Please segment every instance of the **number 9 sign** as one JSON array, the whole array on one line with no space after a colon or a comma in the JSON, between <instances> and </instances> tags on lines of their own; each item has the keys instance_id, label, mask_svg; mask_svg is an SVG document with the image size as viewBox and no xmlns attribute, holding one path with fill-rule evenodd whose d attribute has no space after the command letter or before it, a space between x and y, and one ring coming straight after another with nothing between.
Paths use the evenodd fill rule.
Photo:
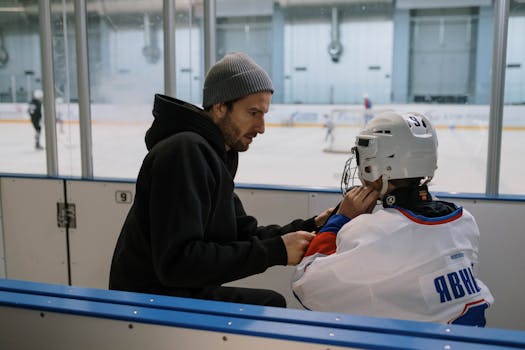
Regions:
<instances>
[{"instance_id":1,"label":"number 9 sign","mask_svg":"<svg viewBox=\"0 0 525 350\"><path fill-rule=\"evenodd\" d=\"M115 194L115 198L117 203L131 203L132 201L132 195L131 191L116 191Z\"/></svg>"}]
</instances>

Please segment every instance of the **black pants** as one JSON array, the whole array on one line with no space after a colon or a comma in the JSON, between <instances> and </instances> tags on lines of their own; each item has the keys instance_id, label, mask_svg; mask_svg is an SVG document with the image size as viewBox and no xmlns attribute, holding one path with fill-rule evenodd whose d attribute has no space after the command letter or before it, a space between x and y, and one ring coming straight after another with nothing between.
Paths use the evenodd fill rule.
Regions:
<instances>
[{"instance_id":1,"label":"black pants","mask_svg":"<svg viewBox=\"0 0 525 350\"><path fill-rule=\"evenodd\" d=\"M35 114L31 115L31 121L34 128L37 133L40 133L41 129L40 120L41 122L41 115L40 115Z\"/></svg>"},{"instance_id":2,"label":"black pants","mask_svg":"<svg viewBox=\"0 0 525 350\"><path fill-rule=\"evenodd\" d=\"M286 307L286 299L280 294L271 290L250 288L214 286L215 287L206 287L192 293L191 297L201 299L249 304L257 305L281 307Z\"/></svg>"}]
</instances>

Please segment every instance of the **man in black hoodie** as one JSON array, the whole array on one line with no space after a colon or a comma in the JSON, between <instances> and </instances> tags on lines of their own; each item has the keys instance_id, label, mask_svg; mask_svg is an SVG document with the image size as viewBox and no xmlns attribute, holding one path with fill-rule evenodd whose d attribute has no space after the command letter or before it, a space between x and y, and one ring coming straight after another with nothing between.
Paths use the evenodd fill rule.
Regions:
<instances>
[{"instance_id":1,"label":"man in black hoodie","mask_svg":"<svg viewBox=\"0 0 525 350\"><path fill-rule=\"evenodd\" d=\"M227 55L210 69L206 77L203 92L203 109L168 96L156 94L153 109L154 120L144 139L149 151L144 160L137 179L135 199L125 221L115 248L111 267L109 289L244 303L286 307L286 301L278 292L262 289L224 287L222 284L262 272L274 265L296 265L301 259L316 229L323 224L330 210L307 220L296 220L285 226L258 226L256 219L246 214L241 202L234 192L234 179L238 162L238 152L246 151L254 137L265 132L264 115L268 112L274 88L268 74L249 57L241 52Z\"/></svg>"}]
</instances>

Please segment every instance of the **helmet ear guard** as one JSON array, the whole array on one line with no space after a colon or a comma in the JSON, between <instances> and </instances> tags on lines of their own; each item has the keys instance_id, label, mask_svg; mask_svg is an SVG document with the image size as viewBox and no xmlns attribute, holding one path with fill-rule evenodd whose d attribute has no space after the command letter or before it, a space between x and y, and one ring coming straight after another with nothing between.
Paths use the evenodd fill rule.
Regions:
<instances>
[{"instance_id":1,"label":"helmet ear guard","mask_svg":"<svg viewBox=\"0 0 525 350\"><path fill-rule=\"evenodd\" d=\"M423 178L422 184L428 183L432 179L437 168L437 136L435 130L429 120L425 115L413 112L409 113L384 112L375 116L356 137L355 145L352 149L352 155L345 165L341 186L343 193L349 190L349 184L354 184L356 170L358 176L362 183L366 181L372 182L382 178L381 198L386 192L388 187L388 181L394 179ZM357 165L352 168L351 163L355 157Z\"/></svg>"}]
</instances>

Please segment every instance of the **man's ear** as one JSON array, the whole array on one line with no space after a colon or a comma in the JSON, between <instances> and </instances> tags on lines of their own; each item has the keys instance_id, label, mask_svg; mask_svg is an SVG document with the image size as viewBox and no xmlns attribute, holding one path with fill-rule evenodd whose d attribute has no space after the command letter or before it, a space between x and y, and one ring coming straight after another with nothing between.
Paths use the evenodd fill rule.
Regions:
<instances>
[{"instance_id":1,"label":"man's ear","mask_svg":"<svg viewBox=\"0 0 525 350\"><path fill-rule=\"evenodd\" d=\"M225 116L227 111L227 107L224 103L220 102L213 105L210 111L211 116L213 121L216 122L220 120Z\"/></svg>"}]
</instances>

